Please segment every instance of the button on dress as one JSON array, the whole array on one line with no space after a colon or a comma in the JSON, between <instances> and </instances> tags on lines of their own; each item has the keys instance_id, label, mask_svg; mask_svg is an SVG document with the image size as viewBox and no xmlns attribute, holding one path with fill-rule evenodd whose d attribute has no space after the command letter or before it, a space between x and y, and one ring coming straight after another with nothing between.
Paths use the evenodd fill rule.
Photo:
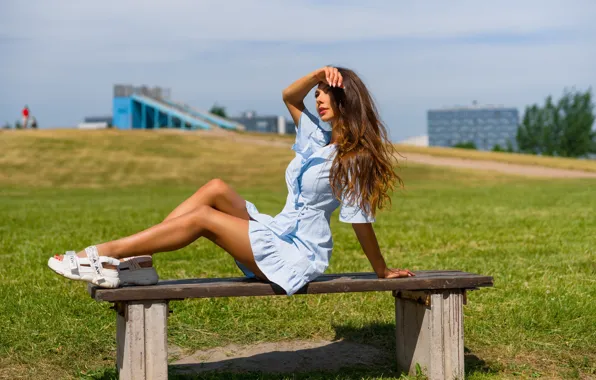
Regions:
<instances>
[{"instance_id":1,"label":"button on dress","mask_svg":"<svg viewBox=\"0 0 596 380\"><path fill-rule=\"evenodd\" d=\"M338 200L333 194L329 179L331 166L335 155L335 145L329 143L331 138L331 129L327 124L323 124L306 109L301 114L296 134L296 142L291 148L297 153L287 167L285 175L288 191L287 199L283 210L275 216L260 213L253 203L246 201L246 207L250 216L248 233L255 261L259 268L268 279L283 288L288 295L292 295L306 284L324 273L328 266L333 246L330 224L330 216L340 206L339 220L348 223L374 223L374 218L354 204L349 204L344 200ZM240 263L235 262L248 278L255 276L250 270Z\"/></svg>"}]
</instances>

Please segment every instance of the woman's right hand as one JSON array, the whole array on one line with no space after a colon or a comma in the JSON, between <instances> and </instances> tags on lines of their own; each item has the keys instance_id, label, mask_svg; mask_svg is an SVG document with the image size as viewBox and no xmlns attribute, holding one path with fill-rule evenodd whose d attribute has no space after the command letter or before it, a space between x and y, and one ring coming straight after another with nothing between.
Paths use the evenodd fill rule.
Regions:
<instances>
[{"instance_id":1,"label":"woman's right hand","mask_svg":"<svg viewBox=\"0 0 596 380\"><path fill-rule=\"evenodd\" d=\"M319 81L327 84L332 87L336 87L343 88L343 78L341 74L337 68L328 66L326 66L316 71L316 76Z\"/></svg>"},{"instance_id":2,"label":"woman's right hand","mask_svg":"<svg viewBox=\"0 0 596 380\"><path fill-rule=\"evenodd\" d=\"M411 277L416 275L408 269L406 269L390 268L386 268L381 278L385 278L388 279L392 278Z\"/></svg>"}]
</instances>

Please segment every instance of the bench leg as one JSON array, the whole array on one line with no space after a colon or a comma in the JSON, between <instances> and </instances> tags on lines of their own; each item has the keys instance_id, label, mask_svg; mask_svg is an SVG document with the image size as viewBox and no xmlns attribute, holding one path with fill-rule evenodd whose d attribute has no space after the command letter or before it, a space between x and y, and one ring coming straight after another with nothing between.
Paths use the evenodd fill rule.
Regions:
<instances>
[{"instance_id":1,"label":"bench leg","mask_svg":"<svg viewBox=\"0 0 596 380\"><path fill-rule=\"evenodd\" d=\"M144 302L120 302L116 304L117 316L117 371L121 380L167 379L168 375L167 348L167 331L168 301L146 301Z\"/></svg>"},{"instance_id":2,"label":"bench leg","mask_svg":"<svg viewBox=\"0 0 596 380\"><path fill-rule=\"evenodd\" d=\"M431 380L440 379L464 379L463 303L465 295L460 289L438 292L413 292L401 291L395 294L397 363L399 368L410 375L416 374L418 364L423 373Z\"/></svg>"}]
</instances>

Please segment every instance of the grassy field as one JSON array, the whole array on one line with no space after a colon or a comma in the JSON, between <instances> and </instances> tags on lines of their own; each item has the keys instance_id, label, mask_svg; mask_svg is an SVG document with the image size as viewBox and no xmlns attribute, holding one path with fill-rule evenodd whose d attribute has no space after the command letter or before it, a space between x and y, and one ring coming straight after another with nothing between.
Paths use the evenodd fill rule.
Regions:
<instances>
[{"instance_id":1,"label":"grassy field","mask_svg":"<svg viewBox=\"0 0 596 380\"><path fill-rule=\"evenodd\" d=\"M0 133L0 355L0 379L114 379L115 317L108 304L92 302L83 283L68 281L53 274L46 266L48 256L130 234L162 220L176 205L213 176L226 180L263 212L276 213L281 209L286 193L283 172L292 152L282 147L234 143L221 137L183 133L96 131L25 131ZM413 269L457 269L495 276L495 287L471 292L464 312L468 379L539 378L585 379L596 378L596 180L533 180L490 173L410 165L400 172L407 188L394 194L392 209L380 212L375 228L388 263ZM338 372L288 375L287 379L398 379L391 356L394 349L394 320L391 294L335 295L191 300L171 303L169 342L189 351L229 344L300 339L341 339L374 345L387 351L387 357L375 368L350 367ZM241 276L230 257L209 242L199 241L180 251L154 256L161 278ZM335 249L329 272L370 271L370 267L350 227L332 217ZM212 374L201 378L218 379L239 378L278 379L280 375Z\"/></svg>"}]
</instances>

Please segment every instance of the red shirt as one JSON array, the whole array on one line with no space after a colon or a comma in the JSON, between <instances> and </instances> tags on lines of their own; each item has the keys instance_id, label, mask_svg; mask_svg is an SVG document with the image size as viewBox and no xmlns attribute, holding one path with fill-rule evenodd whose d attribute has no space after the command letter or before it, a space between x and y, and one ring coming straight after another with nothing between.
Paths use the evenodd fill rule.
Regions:
<instances>
[{"instance_id":1,"label":"red shirt","mask_svg":"<svg viewBox=\"0 0 596 380\"><path fill-rule=\"evenodd\" d=\"M29 115L29 110L26 108L24 108L22 112L23 117L28 117Z\"/></svg>"}]
</instances>

